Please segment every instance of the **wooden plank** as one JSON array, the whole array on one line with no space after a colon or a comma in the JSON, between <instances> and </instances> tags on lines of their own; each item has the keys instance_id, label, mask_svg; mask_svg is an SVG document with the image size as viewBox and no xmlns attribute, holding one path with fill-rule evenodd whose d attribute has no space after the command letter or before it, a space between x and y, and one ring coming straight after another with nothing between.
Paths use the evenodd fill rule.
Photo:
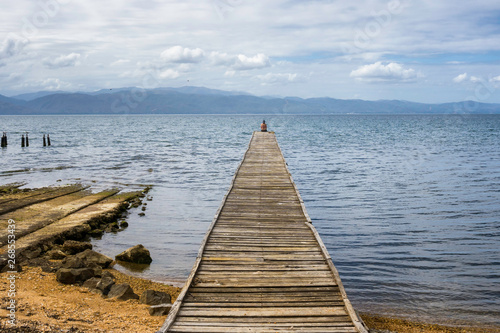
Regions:
<instances>
[{"instance_id":1,"label":"wooden plank","mask_svg":"<svg viewBox=\"0 0 500 333\"><path fill-rule=\"evenodd\" d=\"M252 307L224 308L218 308L208 309L205 307L197 307L185 306L179 311L179 315L184 316L200 316L223 317L290 317L313 316L345 315L347 314L343 307L307 307L285 308L262 307L257 309Z\"/></svg>"},{"instance_id":2,"label":"wooden plank","mask_svg":"<svg viewBox=\"0 0 500 333\"><path fill-rule=\"evenodd\" d=\"M367 332L353 311L343 289L337 271L332 268L331 260L311 222L273 133L255 132L218 211L203 241L191 274L173 308L159 332Z\"/></svg>"},{"instance_id":3,"label":"wooden plank","mask_svg":"<svg viewBox=\"0 0 500 333\"><path fill-rule=\"evenodd\" d=\"M346 333L357 332L354 328L346 327L320 327L316 328L308 327L303 328L299 327L292 326L286 330L286 328L262 327L257 330L257 332L264 333L276 333L278 328L281 333L297 332L318 333ZM208 333L217 333L226 332L235 333L246 332L244 333L253 332L246 327L198 327L180 326L174 325L168 332L183 333L191 333L195 332Z\"/></svg>"},{"instance_id":4,"label":"wooden plank","mask_svg":"<svg viewBox=\"0 0 500 333\"><path fill-rule=\"evenodd\" d=\"M204 317L200 316L179 316L179 322L193 324L197 323L201 324L206 323L219 325L224 324L231 324L235 326L240 325L270 324L278 324L283 325L296 324L328 324L335 325L335 323L349 322L350 318L346 315L336 315L332 316L311 316L289 317L240 317L242 318L234 317L225 317L222 322L221 317L214 317L208 316Z\"/></svg>"}]
</instances>

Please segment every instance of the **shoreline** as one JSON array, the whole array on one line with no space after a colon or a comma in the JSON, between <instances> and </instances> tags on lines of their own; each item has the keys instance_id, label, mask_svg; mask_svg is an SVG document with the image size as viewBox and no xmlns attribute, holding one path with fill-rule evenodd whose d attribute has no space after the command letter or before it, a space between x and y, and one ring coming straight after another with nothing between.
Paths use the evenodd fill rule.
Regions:
<instances>
[{"instance_id":1,"label":"shoreline","mask_svg":"<svg viewBox=\"0 0 500 333\"><path fill-rule=\"evenodd\" d=\"M105 298L91 292L86 288L78 285L65 285L56 281L55 273L47 273L42 271L41 267L27 267L17 274L18 289L16 318L17 324L11 327L2 319L1 325L2 332L72 332L76 333L122 331L131 332L156 332L164 322L166 316L150 316L148 312L148 305L140 304L138 300L119 301ZM361 313L361 317L372 333L500 333L500 328L467 326L459 327L431 324L365 313ZM148 288L170 293L173 303L182 289L138 277L131 276L112 268L104 270L112 273L116 277L117 283L128 283L138 295ZM0 273L0 293L5 294L7 290L7 282L4 277L6 273ZM8 312L3 305L0 311L1 318L7 318Z\"/></svg>"},{"instance_id":2,"label":"shoreline","mask_svg":"<svg viewBox=\"0 0 500 333\"><path fill-rule=\"evenodd\" d=\"M16 273L17 326L10 328L5 321L9 314L7 309L9 289L7 277L10 272L0 273L1 316L0 331L5 332L74 332L104 332L117 330L131 332L157 332L167 316L153 317L148 314L148 306L140 303L136 300L120 301L104 298L79 285L69 285L56 282L55 273L45 271L35 263L28 261L22 262L22 271ZM74 226L72 230L76 229L80 230L77 235L72 232L45 234L37 240L36 246L26 246L27 257L34 256L35 261L44 257L49 250L61 244L53 244L53 240L57 239L58 243L77 238L84 238L97 230L106 233L108 228L116 231L120 229L116 222L125 210L138 205L148 191L144 191L120 196L113 203L113 209L105 211L100 216L86 215L87 220ZM435 333L439 332L456 333L500 333L500 327L453 326L437 325L370 313L361 313L361 317L373 333ZM171 295L172 304L179 294L184 283L182 280L171 281L167 278L161 281L141 277L127 271L126 267L106 269L117 278L117 283L128 283L138 295L148 288L166 292ZM9 195L16 199L31 195L29 190L19 190L20 185L0 186L0 198L4 199ZM86 193L76 198L80 201L92 195ZM103 199L102 202L108 203L110 199ZM62 188L52 187L49 191ZM57 260L49 260L55 264ZM79 189L78 193L85 193ZM55 200L61 200L62 196ZM134 326L130 326L133 320ZM30 190L39 191L44 189ZM63 196L68 197L70 193Z\"/></svg>"}]
</instances>

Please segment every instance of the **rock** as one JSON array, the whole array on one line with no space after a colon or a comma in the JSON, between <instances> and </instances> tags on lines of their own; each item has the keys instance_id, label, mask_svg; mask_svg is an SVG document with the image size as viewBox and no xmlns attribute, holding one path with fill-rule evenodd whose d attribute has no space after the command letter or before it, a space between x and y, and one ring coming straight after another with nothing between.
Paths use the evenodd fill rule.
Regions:
<instances>
[{"instance_id":1,"label":"rock","mask_svg":"<svg viewBox=\"0 0 500 333\"><path fill-rule=\"evenodd\" d=\"M40 256L40 255L42 251L40 248L36 248L36 249L25 251L23 254L24 257L28 259L34 259Z\"/></svg>"},{"instance_id":2,"label":"rock","mask_svg":"<svg viewBox=\"0 0 500 333\"><path fill-rule=\"evenodd\" d=\"M101 267L94 263L89 263L87 267L92 269L94 273L94 276L98 277L102 277L102 272L103 272Z\"/></svg>"},{"instance_id":3,"label":"rock","mask_svg":"<svg viewBox=\"0 0 500 333\"><path fill-rule=\"evenodd\" d=\"M141 212L137 214L142 217L146 215L145 214L144 212Z\"/></svg>"},{"instance_id":4,"label":"rock","mask_svg":"<svg viewBox=\"0 0 500 333\"><path fill-rule=\"evenodd\" d=\"M50 263L47 259L40 257L38 258L30 259L25 262L28 266L33 267L39 267L43 266L50 265Z\"/></svg>"},{"instance_id":5,"label":"rock","mask_svg":"<svg viewBox=\"0 0 500 333\"><path fill-rule=\"evenodd\" d=\"M123 228L127 228L129 226L128 222L124 221L123 220L120 224L120 227Z\"/></svg>"},{"instance_id":6,"label":"rock","mask_svg":"<svg viewBox=\"0 0 500 333\"><path fill-rule=\"evenodd\" d=\"M43 272L50 273L55 273L59 268L57 265L56 267L49 265L42 265L41 268Z\"/></svg>"},{"instance_id":7,"label":"rock","mask_svg":"<svg viewBox=\"0 0 500 333\"><path fill-rule=\"evenodd\" d=\"M56 280L64 284L70 284L81 283L93 277L93 270L89 268L80 268L76 269L72 268L62 268L57 271L56 276Z\"/></svg>"},{"instance_id":8,"label":"rock","mask_svg":"<svg viewBox=\"0 0 500 333\"><path fill-rule=\"evenodd\" d=\"M111 288L108 294L108 298L115 298L119 300L123 300L123 301L131 299L139 299L138 295L134 293L133 289L127 284L114 284Z\"/></svg>"},{"instance_id":9,"label":"rock","mask_svg":"<svg viewBox=\"0 0 500 333\"><path fill-rule=\"evenodd\" d=\"M89 232L89 235L93 237L101 237L103 235L104 231L100 229L94 229Z\"/></svg>"},{"instance_id":10,"label":"rock","mask_svg":"<svg viewBox=\"0 0 500 333\"><path fill-rule=\"evenodd\" d=\"M152 316L163 316L168 315L172 307L172 304L161 304L159 305L154 305L149 308L149 314Z\"/></svg>"},{"instance_id":11,"label":"rock","mask_svg":"<svg viewBox=\"0 0 500 333\"><path fill-rule=\"evenodd\" d=\"M87 280L83 283L83 287L85 287L89 289L89 290L93 289L97 289L97 285L101 280L101 279L94 277L91 278Z\"/></svg>"},{"instance_id":12,"label":"rock","mask_svg":"<svg viewBox=\"0 0 500 333\"><path fill-rule=\"evenodd\" d=\"M110 266L110 265L113 261L113 259L109 257L89 249L86 250L74 256L82 260L88 264L93 263L97 264L98 265L103 268L106 268Z\"/></svg>"},{"instance_id":13,"label":"rock","mask_svg":"<svg viewBox=\"0 0 500 333\"><path fill-rule=\"evenodd\" d=\"M71 240L66 240L63 245L63 251L68 254L73 255L84 251L87 249L92 249L92 245L90 243Z\"/></svg>"},{"instance_id":14,"label":"rock","mask_svg":"<svg viewBox=\"0 0 500 333\"><path fill-rule=\"evenodd\" d=\"M106 227L105 231L108 232L115 232L119 230L119 227L117 223L115 222L114 222L110 224Z\"/></svg>"},{"instance_id":15,"label":"rock","mask_svg":"<svg viewBox=\"0 0 500 333\"><path fill-rule=\"evenodd\" d=\"M140 299L140 303L146 304L149 305L170 304L171 303L171 299L170 295L164 292L157 291L153 290L146 290L141 294Z\"/></svg>"},{"instance_id":16,"label":"rock","mask_svg":"<svg viewBox=\"0 0 500 333\"><path fill-rule=\"evenodd\" d=\"M114 280L115 278L115 276L111 273L108 271L104 271L101 276L103 277L101 278L108 277L109 277Z\"/></svg>"},{"instance_id":17,"label":"rock","mask_svg":"<svg viewBox=\"0 0 500 333\"><path fill-rule=\"evenodd\" d=\"M58 260L66 258L67 256L64 252L58 249L53 249L55 250L49 250L46 254L46 256L50 259L54 260Z\"/></svg>"},{"instance_id":18,"label":"rock","mask_svg":"<svg viewBox=\"0 0 500 333\"><path fill-rule=\"evenodd\" d=\"M25 262L26 265L33 267L41 267L44 272L52 273L55 272L60 268L61 264L58 262L51 262L48 260L44 258L38 257L39 258L31 259Z\"/></svg>"},{"instance_id":19,"label":"rock","mask_svg":"<svg viewBox=\"0 0 500 333\"><path fill-rule=\"evenodd\" d=\"M68 256L63 260L61 264L61 268L74 268L72 269L84 268L87 266L86 262L82 259L76 256Z\"/></svg>"},{"instance_id":20,"label":"rock","mask_svg":"<svg viewBox=\"0 0 500 333\"><path fill-rule=\"evenodd\" d=\"M100 279L96 286L96 289L101 290L104 295L107 295L112 287L115 283L115 282L112 278L108 277L104 277Z\"/></svg>"},{"instance_id":21,"label":"rock","mask_svg":"<svg viewBox=\"0 0 500 333\"><path fill-rule=\"evenodd\" d=\"M115 259L117 260L134 263L143 264L150 264L152 261L152 257L151 259L150 252L142 245L140 244L130 248L116 256Z\"/></svg>"}]
</instances>

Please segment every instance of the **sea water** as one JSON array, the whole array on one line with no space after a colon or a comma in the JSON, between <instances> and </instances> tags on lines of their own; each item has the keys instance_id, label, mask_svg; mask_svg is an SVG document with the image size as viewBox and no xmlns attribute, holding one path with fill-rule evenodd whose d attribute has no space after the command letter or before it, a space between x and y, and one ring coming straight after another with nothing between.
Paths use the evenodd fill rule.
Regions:
<instances>
[{"instance_id":1,"label":"sea water","mask_svg":"<svg viewBox=\"0 0 500 333\"><path fill-rule=\"evenodd\" d=\"M286 160L313 222L327 247L340 274L349 297L357 310L442 323L471 323L500 325L500 115L400 115L270 116L168 115L109 116L0 116L0 131L8 131L9 147L0 150L0 184L23 182L29 187L79 182L92 186L94 190L116 187L134 189L153 184L144 217L139 216L140 209L132 210L127 218L130 226L123 232L106 234L99 240L93 240L94 248L112 257L131 246L141 243L151 251L153 262L148 269L133 274L157 280L182 282L190 272L201 241L227 189L252 135L264 118L276 135ZM30 147L21 148L20 137L29 131ZM50 133L52 147L42 147L42 136Z\"/></svg>"}]
</instances>

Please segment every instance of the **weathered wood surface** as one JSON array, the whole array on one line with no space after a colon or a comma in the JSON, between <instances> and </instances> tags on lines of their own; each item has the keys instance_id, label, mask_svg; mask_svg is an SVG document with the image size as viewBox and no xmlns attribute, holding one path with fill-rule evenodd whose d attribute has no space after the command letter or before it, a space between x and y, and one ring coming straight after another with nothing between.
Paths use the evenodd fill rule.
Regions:
<instances>
[{"instance_id":1,"label":"weathered wood surface","mask_svg":"<svg viewBox=\"0 0 500 333\"><path fill-rule=\"evenodd\" d=\"M202 244L196 262L184 288L159 332L367 332L349 302L337 272L324 245L311 222L287 167L273 132L255 132L242 162Z\"/></svg>"}]
</instances>

